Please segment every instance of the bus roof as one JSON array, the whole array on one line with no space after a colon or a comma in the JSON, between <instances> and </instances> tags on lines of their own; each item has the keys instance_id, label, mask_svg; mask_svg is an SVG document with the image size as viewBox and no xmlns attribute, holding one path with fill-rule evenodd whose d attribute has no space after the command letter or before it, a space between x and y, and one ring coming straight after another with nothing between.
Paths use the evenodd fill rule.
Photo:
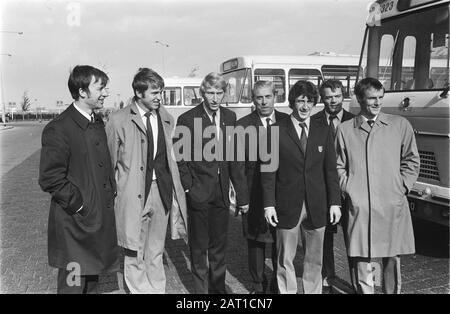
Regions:
<instances>
[{"instance_id":1,"label":"bus roof","mask_svg":"<svg viewBox=\"0 0 450 314\"><path fill-rule=\"evenodd\" d=\"M369 11L369 15L367 18L367 25L372 26L378 21L386 19L392 17L410 13L427 7L432 7L444 4L449 4L450 0L378 0L373 2L370 6Z\"/></svg>"},{"instance_id":2,"label":"bus roof","mask_svg":"<svg viewBox=\"0 0 450 314\"><path fill-rule=\"evenodd\" d=\"M202 78L198 77L172 77L170 78L164 78L165 87L166 86L200 86L201 82L202 82Z\"/></svg>"},{"instance_id":3,"label":"bus roof","mask_svg":"<svg viewBox=\"0 0 450 314\"><path fill-rule=\"evenodd\" d=\"M260 65L264 64L271 65L337 65L358 65L359 56L351 56L347 55L343 56L335 55L296 55L298 56L290 55L247 55L243 56L237 57L228 60L222 63L221 68L222 73L241 68L251 67L256 64Z\"/></svg>"}]
</instances>

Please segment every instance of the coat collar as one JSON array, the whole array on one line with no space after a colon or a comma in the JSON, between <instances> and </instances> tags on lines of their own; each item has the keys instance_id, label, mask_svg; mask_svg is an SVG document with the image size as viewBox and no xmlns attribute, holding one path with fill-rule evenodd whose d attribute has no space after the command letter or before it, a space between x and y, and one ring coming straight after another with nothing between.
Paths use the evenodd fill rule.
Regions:
<instances>
[{"instance_id":1,"label":"coat collar","mask_svg":"<svg viewBox=\"0 0 450 314\"><path fill-rule=\"evenodd\" d=\"M255 109L251 114L252 124L254 125L263 126L262 122L261 121L260 117Z\"/></svg>"},{"instance_id":2,"label":"coat collar","mask_svg":"<svg viewBox=\"0 0 450 314\"><path fill-rule=\"evenodd\" d=\"M130 111L130 115L131 119L138 127L143 133L146 133L146 129L144 125L141 117L139 113L139 110L136 103L134 99L132 99L130 105L129 104ZM163 125L169 124L169 126L171 125L171 121L170 116L166 109L165 109L162 104L159 109L157 111L158 117L164 122Z\"/></svg>"},{"instance_id":3,"label":"coat collar","mask_svg":"<svg viewBox=\"0 0 450 314\"><path fill-rule=\"evenodd\" d=\"M355 117L354 122L354 127L356 128L360 128L368 132L377 127L380 127L384 125L388 125L390 124L389 117L385 114L382 112L380 112L372 128L369 126L361 114L359 114Z\"/></svg>"},{"instance_id":4,"label":"coat collar","mask_svg":"<svg viewBox=\"0 0 450 314\"><path fill-rule=\"evenodd\" d=\"M204 107L204 102L202 102L193 109L196 109L194 116L201 117L202 117L205 126L206 125L212 125L212 123ZM227 117L225 109L221 106L219 107L220 113L220 121L219 121L221 128L225 125L225 119L227 119Z\"/></svg>"},{"instance_id":5,"label":"coat collar","mask_svg":"<svg viewBox=\"0 0 450 314\"><path fill-rule=\"evenodd\" d=\"M81 129L85 130L87 129L90 122L75 108L73 104L72 104L67 108L67 112L72 119L78 124ZM97 121L97 116L96 119Z\"/></svg>"}]
</instances>

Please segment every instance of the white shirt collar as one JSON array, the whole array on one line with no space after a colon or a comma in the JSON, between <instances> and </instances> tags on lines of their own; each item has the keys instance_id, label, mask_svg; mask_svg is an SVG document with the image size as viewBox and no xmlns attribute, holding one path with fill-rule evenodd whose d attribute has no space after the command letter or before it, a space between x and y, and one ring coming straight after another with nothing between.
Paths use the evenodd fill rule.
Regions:
<instances>
[{"instance_id":1,"label":"white shirt collar","mask_svg":"<svg viewBox=\"0 0 450 314\"><path fill-rule=\"evenodd\" d=\"M257 113L264 127L266 127L266 119L269 118L271 122L271 124L275 123L276 122L275 111L274 109L272 113L270 116L266 117L260 116L259 113Z\"/></svg>"},{"instance_id":2,"label":"white shirt collar","mask_svg":"<svg viewBox=\"0 0 450 314\"><path fill-rule=\"evenodd\" d=\"M144 111L138 103L136 101L136 105L138 109L140 115L142 119L146 118L145 115L147 111ZM151 113L152 116L155 117L156 117L156 112L153 110Z\"/></svg>"},{"instance_id":3,"label":"white shirt collar","mask_svg":"<svg viewBox=\"0 0 450 314\"><path fill-rule=\"evenodd\" d=\"M299 123L302 123L291 114L291 120L295 126L299 126ZM306 127L309 131L310 125L310 120L311 120L309 116L307 119L303 121L306 125Z\"/></svg>"},{"instance_id":4,"label":"white shirt collar","mask_svg":"<svg viewBox=\"0 0 450 314\"><path fill-rule=\"evenodd\" d=\"M91 121L91 115L93 114L92 110L90 114L83 110L78 106L77 106L74 101L74 103L73 104L75 109L79 112L87 119L90 121Z\"/></svg>"},{"instance_id":5,"label":"white shirt collar","mask_svg":"<svg viewBox=\"0 0 450 314\"><path fill-rule=\"evenodd\" d=\"M213 121L212 113L210 114L206 107L205 103L203 103L203 108L206 113L208 116L211 122ZM215 110L216 116L216 122L218 125L218 121L220 121L220 106L219 108L216 112Z\"/></svg>"},{"instance_id":6,"label":"white shirt collar","mask_svg":"<svg viewBox=\"0 0 450 314\"><path fill-rule=\"evenodd\" d=\"M367 120L371 120L376 121L378 116L378 115L373 118L374 119L369 119L363 115L361 115L365 122L369 121Z\"/></svg>"}]
</instances>

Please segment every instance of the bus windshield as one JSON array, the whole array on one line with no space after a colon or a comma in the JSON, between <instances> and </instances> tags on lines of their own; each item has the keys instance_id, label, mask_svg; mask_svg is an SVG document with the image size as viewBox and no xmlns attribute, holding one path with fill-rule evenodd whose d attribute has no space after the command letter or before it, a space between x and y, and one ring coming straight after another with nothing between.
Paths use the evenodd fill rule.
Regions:
<instances>
[{"instance_id":1,"label":"bus windshield","mask_svg":"<svg viewBox=\"0 0 450 314\"><path fill-rule=\"evenodd\" d=\"M251 96L251 69L240 69L235 71L234 71L223 74L224 79L228 82L228 89L225 101L228 103L238 103L239 101L242 103L249 103L252 101Z\"/></svg>"},{"instance_id":2,"label":"bus windshield","mask_svg":"<svg viewBox=\"0 0 450 314\"><path fill-rule=\"evenodd\" d=\"M199 91L200 88L197 86L185 86L183 90L184 90L184 105L187 106L191 106L198 105L201 101L201 99Z\"/></svg>"},{"instance_id":3,"label":"bus windshield","mask_svg":"<svg viewBox=\"0 0 450 314\"><path fill-rule=\"evenodd\" d=\"M378 78L383 84L386 91L431 90L444 89L448 87L449 69L449 6L438 6L427 11L418 11L395 18L388 19L381 21L380 25L370 27L365 46L368 58L367 63L366 75Z\"/></svg>"}]
</instances>

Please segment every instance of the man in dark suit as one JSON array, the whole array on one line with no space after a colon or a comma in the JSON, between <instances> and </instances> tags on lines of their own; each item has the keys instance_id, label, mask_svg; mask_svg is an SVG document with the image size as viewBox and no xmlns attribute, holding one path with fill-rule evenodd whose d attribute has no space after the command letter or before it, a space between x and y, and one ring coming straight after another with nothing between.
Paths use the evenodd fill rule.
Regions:
<instances>
[{"instance_id":1,"label":"man in dark suit","mask_svg":"<svg viewBox=\"0 0 450 314\"><path fill-rule=\"evenodd\" d=\"M304 255L302 280L305 293L322 293L322 280L321 276L323 241L328 212L331 224L336 224L340 218L340 194L336 166L336 156L332 132L329 127L310 118L310 114L318 99L318 93L316 87L309 81L298 81L290 90L288 99L293 112L290 118L281 120L271 127L271 133L277 126L279 133L279 164L277 170L272 172L261 172L261 179L263 188L265 217L268 223L276 227L277 261L277 282L280 293L297 293L297 283L293 262L296 253L300 229Z\"/></svg>"},{"instance_id":2,"label":"man in dark suit","mask_svg":"<svg viewBox=\"0 0 450 314\"><path fill-rule=\"evenodd\" d=\"M226 293L225 286L225 276L226 270L225 257L229 210L230 204L229 197L230 177L235 188L238 206L242 206L245 211L248 206L248 197L247 186L243 167L237 162L228 161L224 158L227 154L227 145L226 126L235 126L236 116L234 112L220 106L225 95L227 83L221 75L213 72L206 76L200 86L200 91L204 101L178 118L176 133L174 139L174 152L178 154L177 158L182 185L186 192L188 209L188 234L191 258L191 269L194 279L195 293ZM181 143L190 137L188 143L177 150ZM177 137L182 133L182 138Z\"/></svg>"},{"instance_id":3,"label":"man in dark suit","mask_svg":"<svg viewBox=\"0 0 450 314\"><path fill-rule=\"evenodd\" d=\"M319 89L319 93L324 105L324 109L311 117L311 118L325 125L329 125L333 132L334 138L336 135L336 130L339 124L342 122L352 119L354 115L342 108L344 88L340 80L330 79L322 83ZM323 254L323 263L322 268L323 286L331 288L336 283L335 276L334 254L333 249L334 235L337 231L337 225L327 224L325 231ZM341 224L345 224L347 215L343 210L342 215ZM344 240L346 247L348 242L344 232ZM353 286L354 279L351 275L351 281ZM350 268L352 267L349 259L348 258ZM354 274L351 270L350 274ZM343 198L341 201L344 202Z\"/></svg>"},{"instance_id":4,"label":"man in dark suit","mask_svg":"<svg viewBox=\"0 0 450 314\"><path fill-rule=\"evenodd\" d=\"M42 136L42 145L40 165L39 184L44 191L52 194L48 227L48 253L50 266L58 268L57 293L96 293L99 273L119 271L119 249L117 242L113 204L115 192L115 184L103 121L99 116L95 115L94 110L103 108L104 99L109 95L106 86L109 80L105 73L88 65L75 67L70 74L68 84L74 103L45 127Z\"/></svg>"},{"instance_id":5,"label":"man in dark suit","mask_svg":"<svg viewBox=\"0 0 450 314\"><path fill-rule=\"evenodd\" d=\"M270 125L290 116L286 114L273 109L276 95L274 84L269 81L257 81L254 85L252 93L253 100L256 110L237 121L237 125L246 129L250 127L254 128L255 132L249 134L257 134L256 138L244 138L241 149L245 150L245 171L250 199L249 208L248 212L241 211L243 231L244 235L247 239L248 249L248 264L249 270L253 283L253 289L251 293L259 294L268 293L277 293L276 276L276 256L275 229L267 224L264 215L260 169L260 162L258 145L259 139ZM264 272L265 264L265 252L267 243L272 244L272 256L273 276L269 284ZM252 148L256 152L250 151Z\"/></svg>"}]
</instances>

